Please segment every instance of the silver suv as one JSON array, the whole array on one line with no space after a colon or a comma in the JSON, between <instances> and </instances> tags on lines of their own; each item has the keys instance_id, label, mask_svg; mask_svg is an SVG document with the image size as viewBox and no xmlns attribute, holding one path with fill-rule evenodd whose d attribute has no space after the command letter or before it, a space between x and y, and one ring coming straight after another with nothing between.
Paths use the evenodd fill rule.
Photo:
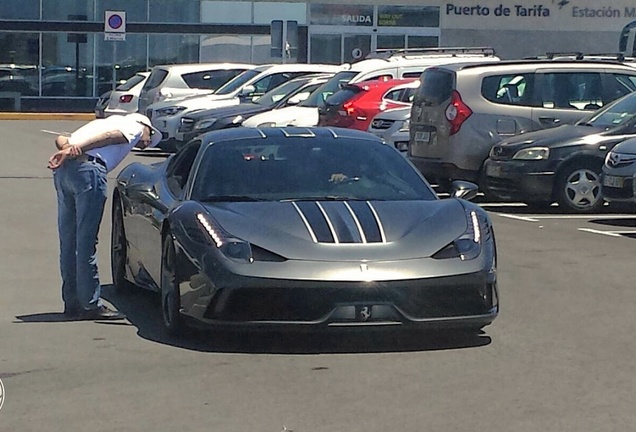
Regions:
<instances>
[{"instance_id":1,"label":"silver suv","mask_svg":"<svg viewBox=\"0 0 636 432\"><path fill-rule=\"evenodd\" d=\"M566 58L507 61L492 64L455 64L429 68L422 75L422 84L414 99L411 116L408 157L429 180L440 184L443 188L449 180L460 179L479 182L482 175L482 168L492 146L501 140L517 134L575 122L604 105L636 89L636 69L618 61L580 60Z\"/></svg>"},{"instance_id":2,"label":"silver suv","mask_svg":"<svg viewBox=\"0 0 636 432\"><path fill-rule=\"evenodd\" d=\"M157 65L153 68L140 93L138 111L144 113L148 105L170 98L181 97L204 93L211 93L241 73L254 67L254 65L234 63L197 63L191 64Z\"/></svg>"}]
</instances>

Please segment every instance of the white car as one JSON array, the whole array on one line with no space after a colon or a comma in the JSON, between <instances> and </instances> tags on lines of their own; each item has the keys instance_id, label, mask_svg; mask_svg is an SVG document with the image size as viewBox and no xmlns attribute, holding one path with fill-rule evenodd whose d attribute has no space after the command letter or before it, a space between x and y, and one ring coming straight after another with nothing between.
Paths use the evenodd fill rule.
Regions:
<instances>
[{"instance_id":1,"label":"white car","mask_svg":"<svg viewBox=\"0 0 636 432\"><path fill-rule=\"evenodd\" d=\"M408 150L409 136L409 130L411 106L402 108L398 108L381 112L374 117L370 124L368 131L383 139L385 143L394 147L404 153Z\"/></svg>"},{"instance_id":2,"label":"white car","mask_svg":"<svg viewBox=\"0 0 636 432\"><path fill-rule=\"evenodd\" d=\"M414 78L419 78L422 72L429 67L451 63L484 62L494 62L500 60L491 48L433 48L429 49L394 50L388 53L385 58L373 58L361 61L348 66L347 70L342 70L319 88L309 99L295 107L291 107L271 112L262 113L252 117L242 124L247 127L272 126L270 127L295 126L308 127L317 125L319 120L318 107L324 106L324 100L339 89L345 84L377 79Z\"/></svg>"},{"instance_id":3,"label":"white car","mask_svg":"<svg viewBox=\"0 0 636 432\"><path fill-rule=\"evenodd\" d=\"M280 64L259 66L244 72L220 88L213 94L176 100L166 101L152 105L148 108L146 113L157 128L161 131L164 140L175 140L182 141L185 135L179 129L182 117L202 109L207 109L233 105L237 105L242 101L258 98L266 92L295 77L310 74L328 72L335 73L343 68L340 66L316 64Z\"/></svg>"},{"instance_id":4,"label":"white car","mask_svg":"<svg viewBox=\"0 0 636 432\"><path fill-rule=\"evenodd\" d=\"M103 112L104 118L113 115L125 115L130 113L134 113L138 111L138 104L140 92L150 73L151 72L138 72L123 83L110 92L110 96L108 102L105 107Z\"/></svg>"}]
</instances>

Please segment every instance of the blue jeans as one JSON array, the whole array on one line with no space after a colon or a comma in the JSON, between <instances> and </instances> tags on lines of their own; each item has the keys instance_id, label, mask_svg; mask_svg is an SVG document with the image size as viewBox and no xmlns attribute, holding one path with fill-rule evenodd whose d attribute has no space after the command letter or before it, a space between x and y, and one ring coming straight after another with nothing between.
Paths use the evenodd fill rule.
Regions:
<instances>
[{"instance_id":1,"label":"blue jeans","mask_svg":"<svg viewBox=\"0 0 636 432\"><path fill-rule=\"evenodd\" d=\"M57 192L58 210L58 227L60 243L60 263L62 282L62 296L66 310L94 309L101 305L100 297L101 289L97 265L97 248L98 234L107 197L107 169L96 161L82 161L68 158L54 173L54 184Z\"/></svg>"}]
</instances>

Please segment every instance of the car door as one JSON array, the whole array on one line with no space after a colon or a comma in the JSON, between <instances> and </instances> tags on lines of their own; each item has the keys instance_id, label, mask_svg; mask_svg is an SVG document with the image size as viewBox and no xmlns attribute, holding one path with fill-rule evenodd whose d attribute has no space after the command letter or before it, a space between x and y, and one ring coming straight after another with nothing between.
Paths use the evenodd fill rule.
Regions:
<instances>
[{"instance_id":1,"label":"car door","mask_svg":"<svg viewBox=\"0 0 636 432\"><path fill-rule=\"evenodd\" d=\"M602 86L602 70L596 71L585 69L551 69L537 70L535 77L534 106L532 110L533 126L535 130L554 127L564 124L572 124L596 109L603 103Z\"/></svg>"},{"instance_id":2,"label":"car door","mask_svg":"<svg viewBox=\"0 0 636 432\"><path fill-rule=\"evenodd\" d=\"M196 140L189 143L178 152L168 164L165 173L153 186L161 205L153 206L148 205L139 216L144 219L144 223L140 224L137 239L143 259L143 265L147 273L158 286L159 286L161 270L161 259L162 245L161 232L164 220L171 209L182 200L184 189L197 154L201 144L201 140Z\"/></svg>"}]
</instances>

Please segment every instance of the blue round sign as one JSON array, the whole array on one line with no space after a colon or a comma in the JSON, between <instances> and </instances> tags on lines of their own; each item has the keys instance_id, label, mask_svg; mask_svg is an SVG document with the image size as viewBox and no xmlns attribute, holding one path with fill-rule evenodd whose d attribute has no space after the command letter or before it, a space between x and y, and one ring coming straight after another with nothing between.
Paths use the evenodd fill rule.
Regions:
<instances>
[{"instance_id":1,"label":"blue round sign","mask_svg":"<svg viewBox=\"0 0 636 432\"><path fill-rule=\"evenodd\" d=\"M123 18L119 15L111 15L108 19L108 24L111 28L116 29L120 28L121 27L123 23Z\"/></svg>"}]
</instances>

